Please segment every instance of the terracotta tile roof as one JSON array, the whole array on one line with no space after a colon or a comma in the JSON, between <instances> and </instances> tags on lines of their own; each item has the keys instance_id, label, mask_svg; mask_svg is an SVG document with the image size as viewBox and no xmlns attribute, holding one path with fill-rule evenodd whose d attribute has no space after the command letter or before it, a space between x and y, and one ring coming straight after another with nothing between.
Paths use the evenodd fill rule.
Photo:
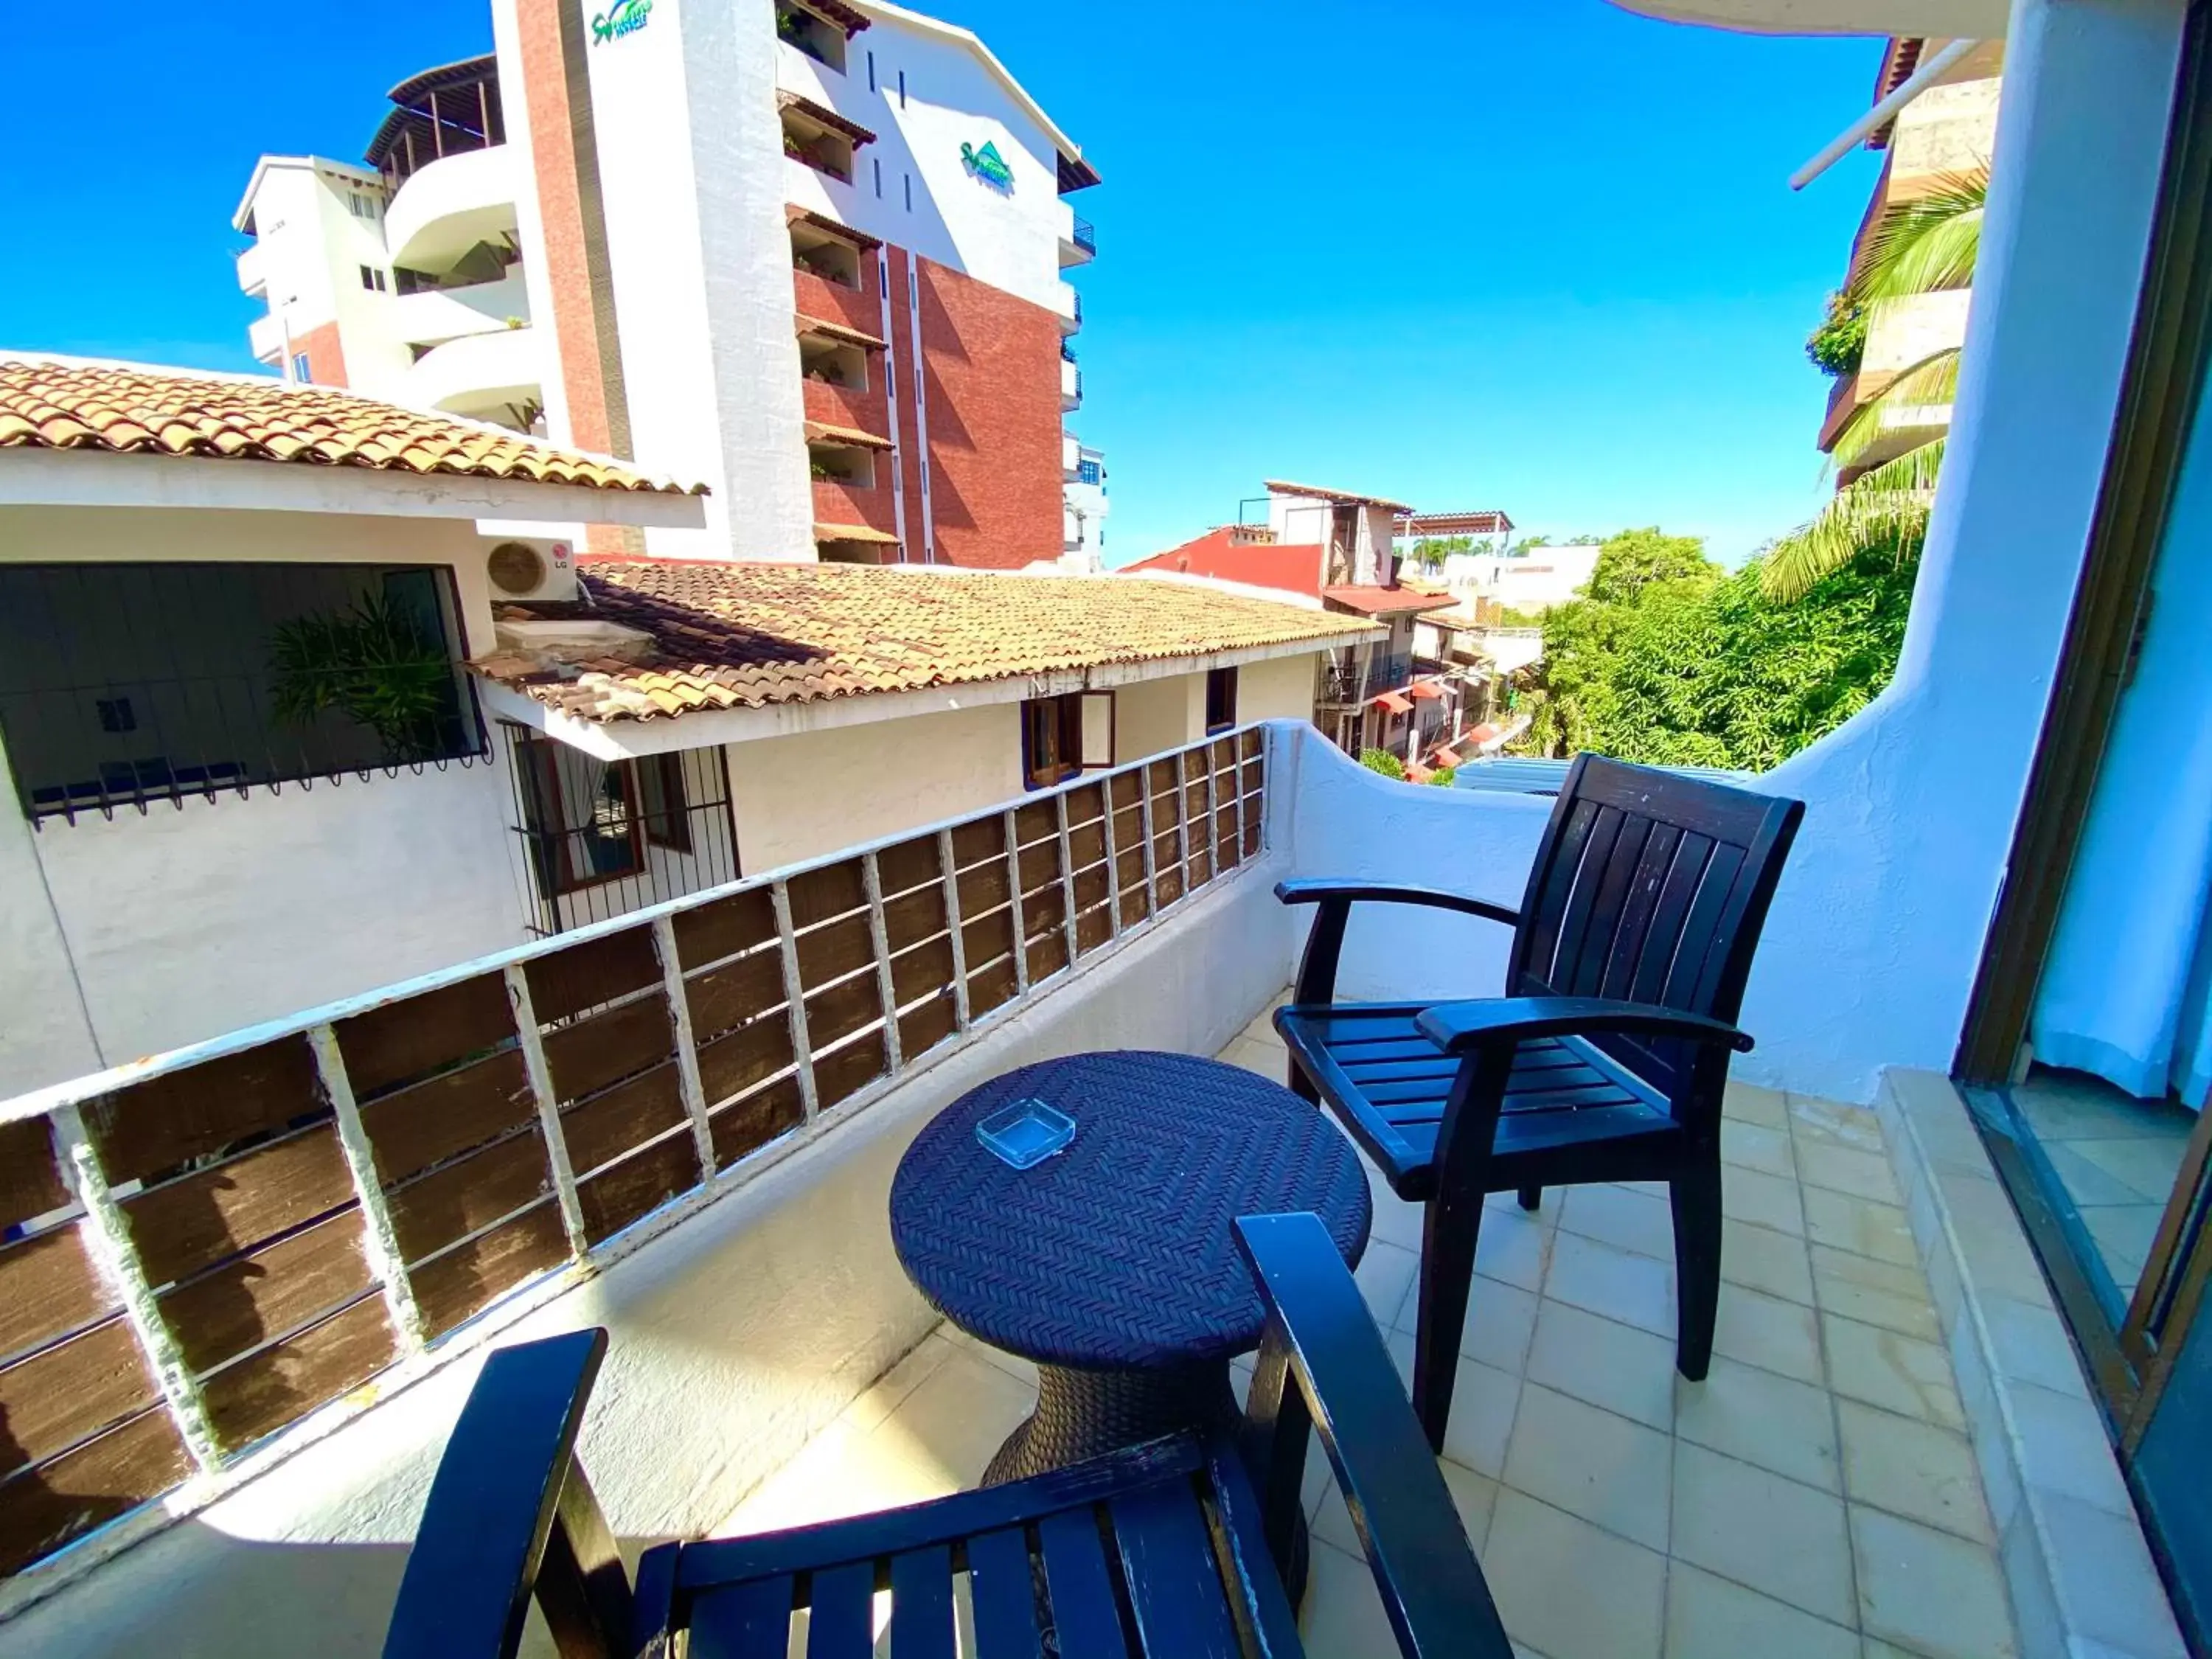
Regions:
<instances>
[{"instance_id":1,"label":"terracotta tile roof","mask_svg":"<svg viewBox=\"0 0 2212 1659\"><path fill-rule=\"evenodd\" d=\"M840 27L848 37L870 27L872 20L840 0L797 0L803 8L814 12Z\"/></svg>"},{"instance_id":2,"label":"terracotta tile roof","mask_svg":"<svg viewBox=\"0 0 2212 1659\"><path fill-rule=\"evenodd\" d=\"M896 545L900 540L897 535L865 526L817 521L813 529L816 542L841 541Z\"/></svg>"},{"instance_id":3,"label":"terracotta tile roof","mask_svg":"<svg viewBox=\"0 0 2212 1659\"><path fill-rule=\"evenodd\" d=\"M859 146L874 143L877 135L872 131L824 105L791 90L778 90L777 96L778 109L794 111L824 128L839 132Z\"/></svg>"},{"instance_id":4,"label":"terracotta tile roof","mask_svg":"<svg viewBox=\"0 0 2212 1659\"><path fill-rule=\"evenodd\" d=\"M796 333L800 336L816 335L873 350L886 349L886 342L881 338L842 323L813 317L801 313L796 314Z\"/></svg>"},{"instance_id":5,"label":"terracotta tile roof","mask_svg":"<svg viewBox=\"0 0 2212 1659\"><path fill-rule=\"evenodd\" d=\"M880 240L826 215L795 204L787 204L785 210L787 224L804 223L866 250L874 250L883 246Z\"/></svg>"},{"instance_id":6,"label":"terracotta tile roof","mask_svg":"<svg viewBox=\"0 0 2212 1659\"><path fill-rule=\"evenodd\" d=\"M337 388L294 385L264 377L199 374L179 369L37 357L0 357L0 447L51 448L341 465L429 476L459 475L621 490L705 495L706 489L651 477L615 461L562 449L511 431L446 415L401 409Z\"/></svg>"},{"instance_id":7,"label":"terracotta tile roof","mask_svg":"<svg viewBox=\"0 0 2212 1659\"><path fill-rule=\"evenodd\" d=\"M1271 493L1316 498L1348 505L1365 505L1388 508L1399 514L1410 514L1414 510L1407 504L1382 497L1275 479L1264 480L1264 487Z\"/></svg>"},{"instance_id":8,"label":"terracotta tile roof","mask_svg":"<svg viewBox=\"0 0 2212 1659\"><path fill-rule=\"evenodd\" d=\"M579 562L585 602L500 606L501 650L471 666L570 717L606 721L932 688L1315 641L1317 644L1371 634L1371 625L1321 611L1166 582L870 565L589 559ZM635 631L636 649L568 662L530 646L527 623L589 620Z\"/></svg>"},{"instance_id":9,"label":"terracotta tile roof","mask_svg":"<svg viewBox=\"0 0 2212 1659\"><path fill-rule=\"evenodd\" d=\"M1378 616L1429 611L1452 607L1457 601L1452 594L1431 592L1404 582L1395 587L1375 586L1338 586L1322 588L1320 596L1327 602L1364 615Z\"/></svg>"},{"instance_id":10,"label":"terracotta tile roof","mask_svg":"<svg viewBox=\"0 0 2212 1659\"><path fill-rule=\"evenodd\" d=\"M804 434L806 441L889 451L894 447L890 439L860 429L814 420L804 422Z\"/></svg>"}]
</instances>

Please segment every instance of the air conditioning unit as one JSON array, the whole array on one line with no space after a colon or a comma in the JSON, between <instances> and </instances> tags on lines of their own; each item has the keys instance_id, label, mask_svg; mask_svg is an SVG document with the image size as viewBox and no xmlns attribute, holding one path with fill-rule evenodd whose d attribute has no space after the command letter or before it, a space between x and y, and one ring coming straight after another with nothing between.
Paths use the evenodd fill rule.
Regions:
<instances>
[{"instance_id":1,"label":"air conditioning unit","mask_svg":"<svg viewBox=\"0 0 2212 1659\"><path fill-rule=\"evenodd\" d=\"M572 600L577 597L573 544L568 539L528 537L507 537L488 542L486 572L492 602Z\"/></svg>"}]
</instances>

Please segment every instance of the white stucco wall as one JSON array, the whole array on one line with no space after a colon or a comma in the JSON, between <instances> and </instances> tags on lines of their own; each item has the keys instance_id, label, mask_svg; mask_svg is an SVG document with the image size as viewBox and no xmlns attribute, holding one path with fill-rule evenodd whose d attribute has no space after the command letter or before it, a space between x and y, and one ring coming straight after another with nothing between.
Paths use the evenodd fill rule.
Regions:
<instances>
[{"instance_id":1,"label":"white stucco wall","mask_svg":"<svg viewBox=\"0 0 2212 1659\"><path fill-rule=\"evenodd\" d=\"M1181 677L1123 686L1115 690L1115 746L1117 761L1132 759L1176 747L1190 739L1189 696Z\"/></svg>"},{"instance_id":2,"label":"white stucco wall","mask_svg":"<svg viewBox=\"0 0 2212 1659\"><path fill-rule=\"evenodd\" d=\"M1146 1048L1213 1054L1285 981L1291 933L1269 889L1284 867L1268 859L1236 874L1157 932L1091 966L764 1175L520 1322L501 1342L604 1324L613 1338L580 1440L580 1454L616 1535L628 1548L711 1528L935 1323L896 1266L885 1217L896 1159L928 1117L970 1087L1014 1066L1086 1048ZM473 1354L385 1400L360 1419L0 1626L0 1659L76 1659L136 1651L289 1659L310 1630L319 1659L366 1659L380 1651L390 1607L436 1462L482 1359Z\"/></svg>"},{"instance_id":3,"label":"white stucco wall","mask_svg":"<svg viewBox=\"0 0 2212 1659\"><path fill-rule=\"evenodd\" d=\"M1310 720L1314 706L1318 661L1322 653L1308 655L1280 658L1244 665L1239 672L1237 717L1239 723L1267 719ZM1203 687L1200 684L1200 718L1203 719Z\"/></svg>"},{"instance_id":4,"label":"white stucco wall","mask_svg":"<svg viewBox=\"0 0 2212 1659\"><path fill-rule=\"evenodd\" d=\"M1851 1100L1870 1100L1884 1066L1949 1070L2005 866L2105 466L2147 249L2185 9L2179 0L2020 0L2008 40L2007 85L1952 436L1899 668L1890 688L1861 715L1763 779L1762 787L1808 800L1806 822L1778 896L1743 1014L1761 1048L1737 1062L1737 1074Z\"/></svg>"},{"instance_id":5,"label":"white stucco wall","mask_svg":"<svg viewBox=\"0 0 2212 1659\"><path fill-rule=\"evenodd\" d=\"M982 808L1021 794L1019 703L1002 703L884 722L728 744L726 750L741 866L747 875Z\"/></svg>"}]
</instances>

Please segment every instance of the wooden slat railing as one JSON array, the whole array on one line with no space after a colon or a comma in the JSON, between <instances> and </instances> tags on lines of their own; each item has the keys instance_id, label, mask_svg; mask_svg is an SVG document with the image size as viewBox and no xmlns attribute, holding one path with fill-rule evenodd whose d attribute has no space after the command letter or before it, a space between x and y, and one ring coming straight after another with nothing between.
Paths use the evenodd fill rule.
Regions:
<instances>
[{"instance_id":1,"label":"wooden slat railing","mask_svg":"<svg viewBox=\"0 0 2212 1659\"><path fill-rule=\"evenodd\" d=\"M637 1222L747 1178L771 1145L802 1138L860 1109L902 1074L1261 852L1267 778L1264 732L1255 726L949 823L625 916L368 996L0 1105L0 1573L11 1574L198 1474L219 1478L252 1448L561 1269L604 1261Z\"/></svg>"}]
</instances>

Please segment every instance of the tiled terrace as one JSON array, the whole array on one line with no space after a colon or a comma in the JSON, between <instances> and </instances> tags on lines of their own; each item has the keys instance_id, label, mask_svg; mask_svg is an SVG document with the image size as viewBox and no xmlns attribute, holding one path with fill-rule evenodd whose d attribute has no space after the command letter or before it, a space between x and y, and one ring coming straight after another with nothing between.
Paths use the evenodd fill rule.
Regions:
<instances>
[{"instance_id":1,"label":"tiled terrace","mask_svg":"<svg viewBox=\"0 0 2212 1659\"><path fill-rule=\"evenodd\" d=\"M1987 1505L1935 1310L1875 1115L1868 1110L1736 1085L1728 1099L1724 1289L1711 1376L1694 1385L1674 1375L1674 1292L1669 1213L1661 1192L1608 1185L1549 1192L1534 1216L1500 1194L1486 1216L1443 1470L1520 1652L1546 1659L1991 1659L2019 1651ZM1034 1399L1033 1370L942 1325L729 1516L723 1531L756 1531L937 1496L969 1486ZM1316 1455L1310 1487L1316 1546L1304 1620L1311 1650L1326 1659L1396 1654L1345 1512ZM1402 1365L1409 1367L1420 1212L1378 1186L1375 1237L1358 1277ZM1223 1052L1223 1059L1279 1079L1283 1053L1264 1013Z\"/></svg>"}]
</instances>

